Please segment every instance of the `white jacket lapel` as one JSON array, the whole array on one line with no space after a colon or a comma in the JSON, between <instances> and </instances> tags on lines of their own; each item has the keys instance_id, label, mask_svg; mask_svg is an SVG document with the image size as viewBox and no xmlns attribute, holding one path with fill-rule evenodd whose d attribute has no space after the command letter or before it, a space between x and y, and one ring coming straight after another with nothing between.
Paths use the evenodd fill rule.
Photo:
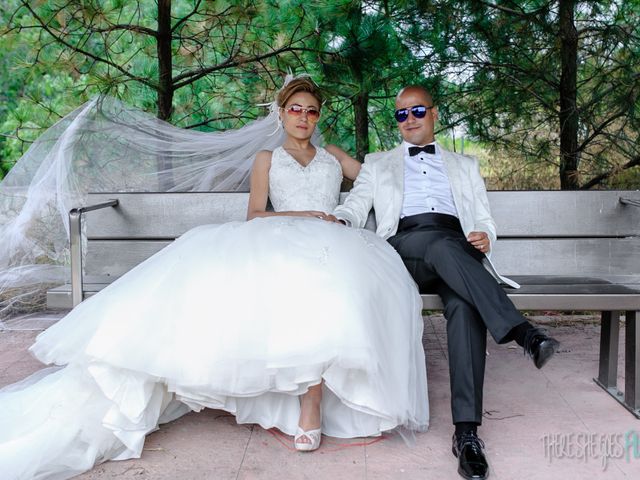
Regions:
<instances>
[{"instance_id":1,"label":"white jacket lapel","mask_svg":"<svg viewBox=\"0 0 640 480\"><path fill-rule=\"evenodd\" d=\"M399 220L403 203L404 189L404 150L402 144L389 152L390 155L389 162L391 170L393 199L392 198L390 203L392 207L393 216Z\"/></svg>"},{"instance_id":2,"label":"white jacket lapel","mask_svg":"<svg viewBox=\"0 0 640 480\"><path fill-rule=\"evenodd\" d=\"M446 170L448 176L453 197L459 215L464 214L459 210L464 207L461 194L463 185L461 185L460 170L457 158L448 151L441 148L442 157Z\"/></svg>"}]
</instances>

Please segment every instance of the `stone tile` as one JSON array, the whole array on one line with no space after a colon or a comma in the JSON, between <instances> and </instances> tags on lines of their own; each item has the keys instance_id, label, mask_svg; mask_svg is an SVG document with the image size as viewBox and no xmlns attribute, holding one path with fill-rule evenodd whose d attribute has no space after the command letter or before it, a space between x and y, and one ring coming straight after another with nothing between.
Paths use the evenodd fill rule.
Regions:
<instances>
[{"instance_id":1,"label":"stone tile","mask_svg":"<svg viewBox=\"0 0 640 480\"><path fill-rule=\"evenodd\" d=\"M107 462L98 466L91 471L76 478L87 480L111 478L127 478L161 480L186 479L201 480L216 479L236 479L252 429L251 426L237 425L233 417L224 412L213 410L205 410L199 413L193 412L169 424L163 425L158 430L147 437L141 459L113 462Z\"/></svg>"},{"instance_id":2,"label":"stone tile","mask_svg":"<svg viewBox=\"0 0 640 480\"><path fill-rule=\"evenodd\" d=\"M566 419L555 419L551 424L543 418L528 418L520 421L514 426L506 426L501 432L489 431L483 436L487 442L492 468L497 477L509 479L516 478L547 479L625 478L624 473L612 462L603 469L602 464L602 456L595 451L590 455L579 438L583 431L582 426L570 417ZM571 446L571 450L563 450L560 445Z\"/></svg>"},{"instance_id":3,"label":"stone tile","mask_svg":"<svg viewBox=\"0 0 640 480\"><path fill-rule=\"evenodd\" d=\"M386 435L381 439L356 439L347 441L325 437L320 451L307 454L292 451L290 437L255 426L237 425L233 417L218 411L206 410L198 414L193 413L162 427L148 437L142 458L120 462L107 462L77 478L95 480L120 478L189 480L196 479L312 479L316 480L369 479L457 478L457 461L450 452L452 432L445 322L441 315L425 316L425 342L431 415L429 432L416 434L410 446L398 435ZM598 318L546 316L533 318L561 341L561 352L542 370L537 370L519 347L497 345L489 340L485 388L485 413L480 435L486 441L492 479L623 479L640 478L640 458L619 456L610 460L606 469L601 468L602 456L596 451L587 459L561 455L551 456L549 449L545 450L544 439L565 437L575 439L589 434L601 439L611 434L621 435L630 430L640 431L640 423L593 383L592 379L597 373L599 338ZM39 331L6 331L0 331L0 386L16 381L42 367L27 351Z\"/></svg>"},{"instance_id":4,"label":"stone tile","mask_svg":"<svg viewBox=\"0 0 640 480\"><path fill-rule=\"evenodd\" d=\"M36 360L31 360L14 362L5 369L0 375L0 388L7 385L17 382L29 376L39 370L46 367Z\"/></svg>"},{"instance_id":5,"label":"stone tile","mask_svg":"<svg viewBox=\"0 0 640 480\"><path fill-rule=\"evenodd\" d=\"M323 436L322 446L315 452L298 452L293 449L292 444L293 439L275 430L266 431L256 426L247 448L238 478L243 480L256 479L290 478L295 479L315 479L322 478L336 480L352 480L365 479L365 462L364 443L372 442L372 439L351 439L347 440Z\"/></svg>"},{"instance_id":6,"label":"stone tile","mask_svg":"<svg viewBox=\"0 0 640 480\"><path fill-rule=\"evenodd\" d=\"M447 412L446 418L432 418L428 432L416 434L412 444L408 444L398 435L392 436L382 442L366 447L367 479L381 479L448 478L443 472L450 472L455 473L457 467L456 460L451 453L451 446L450 441L452 428L450 421L450 416Z\"/></svg>"},{"instance_id":7,"label":"stone tile","mask_svg":"<svg viewBox=\"0 0 640 480\"><path fill-rule=\"evenodd\" d=\"M65 312L41 312L9 318L3 321L3 329L11 331L42 331L55 323L66 314L66 310Z\"/></svg>"}]
</instances>

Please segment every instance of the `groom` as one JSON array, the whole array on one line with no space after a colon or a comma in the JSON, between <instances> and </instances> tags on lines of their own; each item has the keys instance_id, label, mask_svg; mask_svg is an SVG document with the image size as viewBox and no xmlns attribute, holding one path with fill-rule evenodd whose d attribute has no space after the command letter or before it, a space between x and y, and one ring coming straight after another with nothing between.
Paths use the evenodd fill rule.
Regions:
<instances>
[{"instance_id":1,"label":"groom","mask_svg":"<svg viewBox=\"0 0 640 480\"><path fill-rule=\"evenodd\" d=\"M486 190L475 159L446 151L435 142L434 127L438 114L430 93L421 86L408 86L400 91L396 98L395 118L404 142L392 150L367 155L359 175L345 203L335 210L334 215L343 223L356 227L364 227L370 208L375 210L378 234L384 238L397 250L422 292L435 291L442 298L447 327L452 416L455 427L452 450L458 461L458 473L466 479L485 479L490 475L483 444L477 434L477 427L481 424L487 329L498 344L515 340L531 356L536 367L541 368L555 352L558 342L530 324L515 308L498 282L519 286L496 273L489 259L496 237L496 228L490 212Z\"/></svg>"}]
</instances>

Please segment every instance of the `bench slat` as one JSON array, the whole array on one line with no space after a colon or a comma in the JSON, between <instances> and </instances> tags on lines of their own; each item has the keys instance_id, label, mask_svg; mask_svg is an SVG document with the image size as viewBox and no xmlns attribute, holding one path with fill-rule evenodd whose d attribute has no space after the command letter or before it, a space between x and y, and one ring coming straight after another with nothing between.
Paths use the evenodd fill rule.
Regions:
<instances>
[{"instance_id":1,"label":"bench slat","mask_svg":"<svg viewBox=\"0 0 640 480\"><path fill-rule=\"evenodd\" d=\"M117 208L110 208L96 211L86 216L87 234L88 239L103 238L121 238L158 239L175 238L194 227L206 223L223 223L245 219L248 205L248 194L224 193L185 193L175 194L116 193L112 194L91 194L91 203L97 203L102 199L118 198L121 202Z\"/></svg>"},{"instance_id":2,"label":"bench slat","mask_svg":"<svg viewBox=\"0 0 640 480\"><path fill-rule=\"evenodd\" d=\"M640 270L640 237L624 238L564 239L499 239L492 255L492 260L498 270L508 276L513 274L526 275L637 275Z\"/></svg>"},{"instance_id":3,"label":"bench slat","mask_svg":"<svg viewBox=\"0 0 640 480\"><path fill-rule=\"evenodd\" d=\"M85 273L89 275L95 275L117 277L122 275L172 242L168 240L164 241L159 241L149 240L145 241L137 240L116 241L102 240L95 240L89 243L87 250L87 255L85 261Z\"/></svg>"},{"instance_id":4,"label":"bench slat","mask_svg":"<svg viewBox=\"0 0 640 480\"><path fill-rule=\"evenodd\" d=\"M610 275L637 275L640 270L640 237L626 239L586 239L570 240L566 239L512 240L499 240L492 257L498 269L507 276L511 274L526 275L589 275L593 276ZM86 273L92 275L120 275L169 244L169 240L93 240L88 245L85 266Z\"/></svg>"},{"instance_id":5,"label":"bench slat","mask_svg":"<svg viewBox=\"0 0 640 480\"><path fill-rule=\"evenodd\" d=\"M619 199L621 195L627 198L640 199L640 191L511 191L507 192L489 192L492 214L497 224L499 236L537 236L558 237L572 236L579 237L636 236L640 234L640 208L619 203Z\"/></svg>"},{"instance_id":6,"label":"bench slat","mask_svg":"<svg viewBox=\"0 0 640 480\"><path fill-rule=\"evenodd\" d=\"M544 294L536 294L508 293L509 297L517 309L521 310L582 311L594 311L613 310L632 311L637 310L640 303L640 293L636 295L590 295ZM422 295L423 304L423 308L429 310L443 310L443 305L440 299L437 295Z\"/></svg>"},{"instance_id":7,"label":"bench slat","mask_svg":"<svg viewBox=\"0 0 640 480\"><path fill-rule=\"evenodd\" d=\"M548 293L543 294L530 292L521 289L519 290L507 290L508 295L518 310L557 310L561 311L582 310L588 311L615 310L630 311L637 310L640 303L640 291L634 294L618 294L612 293L608 294ZM47 302L51 308L57 308L68 309L72 307L70 285L63 285L47 291ZM439 297L434 294L422 294L423 308L429 310L442 310L443 306ZM85 298L89 297L106 287L109 283L86 283L85 288Z\"/></svg>"},{"instance_id":8,"label":"bench slat","mask_svg":"<svg viewBox=\"0 0 640 480\"><path fill-rule=\"evenodd\" d=\"M492 211L501 237L615 237L640 235L640 208L619 203L620 195L640 201L640 192L593 191L585 192L550 191L497 191L489 193ZM225 193L201 192L197 193L129 193L91 194L91 203L97 203L113 198L120 199L120 207L92 212L86 217L88 238L135 238L146 239L176 237L193 227L205 223L219 223L245 219L248 202L248 193ZM341 194L342 200L347 194Z\"/></svg>"}]
</instances>

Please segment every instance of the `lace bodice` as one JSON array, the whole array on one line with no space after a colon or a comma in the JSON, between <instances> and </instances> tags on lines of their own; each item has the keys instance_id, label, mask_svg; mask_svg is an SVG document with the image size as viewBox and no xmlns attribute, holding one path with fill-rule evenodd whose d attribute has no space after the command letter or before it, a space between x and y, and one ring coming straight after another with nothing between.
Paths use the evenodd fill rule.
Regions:
<instances>
[{"instance_id":1,"label":"lace bodice","mask_svg":"<svg viewBox=\"0 0 640 480\"><path fill-rule=\"evenodd\" d=\"M269 196L275 211L287 211L316 210L330 213L338 205L340 186L342 179L342 171L338 160L323 148L316 146L316 155L305 168L282 147L277 147L272 154L271 165L269 173Z\"/></svg>"}]
</instances>

